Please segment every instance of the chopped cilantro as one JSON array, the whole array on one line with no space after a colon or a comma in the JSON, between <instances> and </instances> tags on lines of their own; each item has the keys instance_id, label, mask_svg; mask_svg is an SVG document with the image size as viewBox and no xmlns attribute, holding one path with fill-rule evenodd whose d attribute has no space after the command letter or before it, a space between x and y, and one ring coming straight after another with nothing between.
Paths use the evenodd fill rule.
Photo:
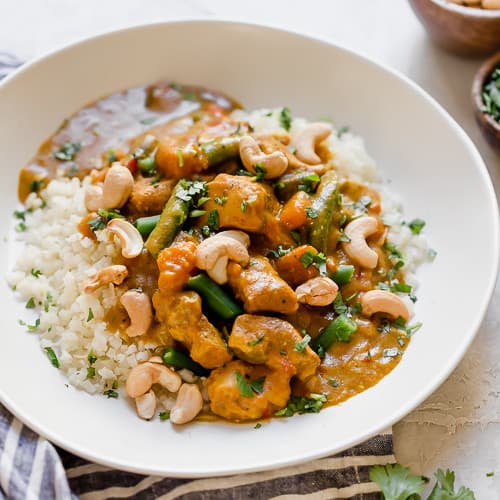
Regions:
<instances>
[{"instance_id":1,"label":"chopped cilantro","mask_svg":"<svg viewBox=\"0 0 500 500\"><path fill-rule=\"evenodd\" d=\"M260 422L258 423L254 426L254 429L258 429L262 427L262 425Z\"/></svg>"},{"instance_id":2,"label":"chopped cilantro","mask_svg":"<svg viewBox=\"0 0 500 500\"><path fill-rule=\"evenodd\" d=\"M204 225L203 227L202 225L201 231L203 236L208 237L210 234L210 229L208 225Z\"/></svg>"},{"instance_id":3,"label":"chopped cilantro","mask_svg":"<svg viewBox=\"0 0 500 500\"><path fill-rule=\"evenodd\" d=\"M290 109L288 107L284 107L281 111L279 116L280 124L286 131L289 131L291 127L292 121L292 117Z\"/></svg>"},{"instance_id":4,"label":"chopped cilantro","mask_svg":"<svg viewBox=\"0 0 500 500\"><path fill-rule=\"evenodd\" d=\"M170 417L170 412L161 412L160 411L159 416L160 421L165 421L169 419Z\"/></svg>"},{"instance_id":5,"label":"chopped cilantro","mask_svg":"<svg viewBox=\"0 0 500 500\"><path fill-rule=\"evenodd\" d=\"M48 312L50 306L53 300L52 294L49 292L47 292L46 298L43 304L43 308L45 312Z\"/></svg>"},{"instance_id":6,"label":"chopped cilantro","mask_svg":"<svg viewBox=\"0 0 500 500\"><path fill-rule=\"evenodd\" d=\"M298 189L307 193L313 193L315 190L320 181L320 177L317 173L313 173L305 176L301 179L301 183L298 185Z\"/></svg>"},{"instance_id":7,"label":"chopped cilantro","mask_svg":"<svg viewBox=\"0 0 500 500\"><path fill-rule=\"evenodd\" d=\"M256 175L252 179L258 182L264 179L264 177L266 173L266 171L264 167L261 163L257 163L254 167L256 172Z\"/></svg>"},{"instance_id":8,"label":"chopped cilantro","mask_svg":"<svg viewBox=\"0 0 500 500\"><path fill-rule=\"evenodd\" d=\"M217 196L214 199L215 203L220 205L224 205L227 201L228 198L225 196L221 197Z\"/></svg>"},{"instance_id":9,"label":"chopped cilantro","mask_svg":"<svg viewBox=\"0 0 500 500\"><path fill-rule=\"evenodd\" d=\"M332 378L328 378L328 382L332 387L336 388L340 386L340 384L337 380Z\"/></svg>"},{"instance_id":10,"label":"chopped cilantro","mask_svg":"<svg viewBox=\"0 0 500 500\"><path fill-rule=\"evenodd\" d=\"M299 414L310 413L318 413L327 400L326 395L323 394L311 393L309 398L305 397L292 396L287 403L286 407L274 413L276 416L290 417L297 413Z\"/></svg>"},{"instance_id":11,"label":"chopped cilantro","mask_svg":"<svg viewBox=\"0 0 500 500\"><path fill-rule=\"evenodd\" d=\"M58 151L54 152L53 156L57 159L63 161L69 161L73 160L76 155L81 148L81 144L78 142L66 142Z\"/></svg>"},{"instance_id":12,"label":"chopped cilantro","mask_svg":"<svg viewBox=\"0 0 500 500\"><path fill-rule=\"evenodd\" d=\"M17 210L13 212L14 217L23 221L25 221L25 217L26 213L25 211L19 211Z\"/></svg>"},{"instance_id":13,"label":"chopped cilantro","mask_svg":"<svg viewBox=\"0 0 500 500\"><path fill-rule=\"evenodd\" d=\"M60 366L59 360L58 359L54 351L51 347L47 347L43 349L47 352L46 353L48 358L51 363L54 367L59 368Z\"/></svg>"},{"instance_id":14,"label":"chopped cilantro","mask_svg":"<svg viewBox=\"0 0 500 500\"><path fill-rule=\"evenodd\" d=\"M108 389L103 392L103 395L107 396L107 398L118 398L118 393L116 390L112 389Z\"/></svg>"},{"instance_id":15,"label":"chopped cilantro","mask_svg":"<svg viewBox=\"0 0 500 500\"><path fill-rule=\"evenodd\" d=\"M31 271L31 275L35 277L36 278L40 278L38 277L43 274L42 273L39 269L32 268Z\"/></svg>"},{"instance_id":16,"label":"chopped cilantro","mask_svg":"<svg viewBox=\"0 0 500 500\"><path fill-rule=\"evenodd\" d=\"M34 321L36 322L32 325L26 324L23 320L19 320L19 324L22 326L26 326L26 327L29 332L33 332L37 331L40 325L40 318L38 318Z\"/></svg>"},{"instance_id":17,"label":"chopped cilantro","mask_svg":"<svg viewBox=\"0 0 500 500\"><path fill-rule=\"evenodd\" d=\"M343 232L342 231L338 237L337 236L337 241L340 242L344 242L348 243L352 240Z\"/></svg>"},{"instance_id":18,"label":"chopped cilantro","mask_svg":"<svg viewBox=\"0 0 500 500\"><path fill-rule=\"evenodd\" d=\"M286 255L292 251L292 248L285 248L281 245L280 245L275 249L270 251L269 254L274 257L277 258L284 257L282 256Z\"/></svg>"},{"instance_id":19,"label":"chopped cilantro","mask_svg":"<svg viewBox=\"0 0 500 500\"><path fill-rule=\"evenodd\" d=\"M42 188L45 184L45 179L37 179L30 182L29 187L30 192L34 193L38 193Z\"/></svg>"},{"instance_id":20,"label":"chopped cilantro","mask_svg":"<svg viewBox=\"0 0 500 500\"><path fill-rule=\"evenodd\" d=\"M97 358L92 350L91 350L88 355L87 358L89 364L92 365L97 361Z\"/></svg>"},{"instance_id":21,"label":"chopped cilantro","mask_svg":"<svg viewBox=\"0 0 500 500\"><path fill-rule=\"evenodd\" d=\"M25 232L27 229L27 227L25 223L24 222L20 222L20 223L16 225L15 230L18 232Z\"/></svg>"},{"instance_id":22,"label":"chopped cilantro","mask_svg":"<svg viewBox=\"0 0 500 500\"><path fill-rule=\"evenodd\" d=\"M192 210L189 215L192 218L197 218L202 216L206 214L206 210L202 210L196 209L197 210Z\"/></svg>"},{"instance_id":23,"label":"chopped cilantro","mask_svg":"<svg viewBox=\"0 0 500 500\"><path fill-rule=\"evenodd\" d=\"M308 249L299 259L302 264L306 269L313 265L318 267L322 264L326 264L326 256L322 253L315 253Z\"/></svg>"},{"instance_id":24,"label":"chopped cilantro","mask_svg":"<svg viewBox=\"0 0 500 500\"><path fill-rule=\"evenodd\" d=\"M244 376L238 371L236 371L235 374L236 381L239 391L242 396L250 398L254 396L254 393L260 394L263 390L263 386L265 381L265 377L261 377L249 383Z\"/></svg>"},{"instance_id":25,"label":"chopped cilantro","mask_svg":"<svg viewBox=\"0 0 500 500\"><path fill-rule=\"evenodd\" d=\"M290 231L290 235L296 244L300 244L301 242L301 236L299 232L297 231Z\"/></svg>"},{"instance_id":26,"label":"chopped cilantro","mask_svg":"<svg viewBox=\"0 0 500 500\"><path fill-rule=\"evenodd\" d=\"M336 313L340 315L341 314L346 314L348 311L348 306L344 303L343 298L340 292L338 292L333 302L333 308L335 312Z\"/></svg>"},{"instance_id":27,"label":"chopped cilantro","mask_svg":"<svg viewBox=\"0 0 500 500\"><path fill-rule=\"evenodd\" d=\"M409 469L405 468L398 464L388 464L384 466L380 465L372 466L369 471L369 476L372 481L378 484L382 490L385 500L406 500L416 495L419 499L428 480L421 476L416 476L412 475Z\"/></svg>"},{"instance_id":28,"label":"chopped cilantro","mask_svg":"<svg viewBox=\"0 0 500 500\"><path fill-rule=\"evenodd\" d=\"M139 120L141 124L147 125L151 125L152 124L156 121L157 121L157 117L153 116L149 116L151 117L144 118L140 120Z\"/></svg>"},{"instance_id":29,"label":"chopped cilantro","mask_svg":"<svg viewBox=\"0 0 500 500\"><path fill-rule=\"evenodd\" d=\"M264 339L265 335L263 333L261 336L251 341L247 342L247 344L249 347L253 347L260 343Z\"/></svg>"},{"instance_id":30,"label":"chopped cilantro","mask_svg":"<svg viewBox=\"0 0 500 500\"><path fill-rule=\"evenodd\" d=\"M310 335L306 334L301 341L295 343L294 351L299 352L304 352L304 351L311 340L311 339Z\"/></svg>"},{"instance_id":31,"label":"chopped cilantro","mask_svg":"<svg viewBox=\"0 0 500 500\"><path fill-rule=\"evenodd\" d=\"M318 217L318 211L315 209L311 207L307 207L306 209L306 213L308 218L314 219Z\"/></svg>"},{"instance_id":32,"label":"chopped cilantro","mask_svg":"<svg viewBox=\"0 0 500 500\"><path fill-rule=\"evenodd\" d=\"M368 196L361 196L357 202L353 205L353 208L360 212L365 213L369 210L368 209L372 203L372 199Z\"/></svg>"},{"instance_id":33,"label":"chopped cilantro","mask_svg":"<svg viewBox=\"0 0 500 500\"><path fill-rule=\"evenodd\" d=\"M486 473L486 477L492 477L494 476L494 472L492 471Z\"/></svg>"},{"instance_id":34,"label":"chopped cilantro","mask_svg":"<svg viewBox=\"0 0 500 500\"><path fill-rule=\"evenodd\" d=\"M71 178L76 176L78 172L79 168L78 164L73 162L66 171L66 175Z\"/></svg>"},{"instance_id":35,"label":"chopped cilantro","mask_svg":"<svg viewBox=\"0 0 500 500\"><path fill-rule=\"evenodd\" d=\"M92 308L89 307L88 312L87 318L87 322L89 322L94 319L94 314Z\"/></svg>"},{"instance_id":36,"label":"chopped cilantro","mask_svg":"<svg viewBox=\"0 0 500 500\"><path fill-rule=\"evenodd\" d=\"M387 348L383 350L383 357L390 358L394 358L401 354L401 353L398 348Z\"/></svg>"},{"instance_id":37,"label":"chopped cilantro","mask_svg":"<svg viewBox=\"0 0 500 500\"><path fill-rule=\"evenodd\" d=\"M31 297L27 302L25 306L26 309L32 309L36 307L36 303L35 302L34 297Z\"/></svg>"},{"instance_id":38,"label":"chopped cilantro","mask_svg":"<svg viewBox=\"0 0 500 500\"><path fill-rule=\"evenodd\" d=\"M424 220L417 218L415 219L414 219L408 223L408 226L411 230L413 234L420 234L421 231L425 225L426 224Z\"/></svg>"},{"instance_id":39,"label":"chopped cilantro","mask_svg":"<svg viewBox=\"0 0 500 500\"><path fill-rule=\"evenodd\" d=\"M216 231L219 229L219 214L217 209L215 209L209 212L207 221L209 228L210 228Z\"/></svg>"},{"instance_id":40,"label":"chopped cilantro","mask_svg":"<svg viewBox=\"0 0 500 500\"><path fill-rule=\"evenodd\" d=\"M390 289L393 292L401 293L410 294L412 290L412 286L402 283L396 283L398 282L391 284Z\"/></svg>"},{"instance_id":41,"label":"chopped cilantro","mask_svg":"<svg viewBox=\"0 0 500 500\"><path fill-rule=\"evenodd\" d=\"M91 379L95 377L96 372L95 368L90 366L91 367L87 367L87 379Z\"/></svg>"},{"instance_id":42,"label":"chopped cilantro","mask_svg":"<svg viewBox=\"0 0 500 500\"><path fill-rule=\"evenodd\" d=\"M389 253L389 257L391 258L395 258L402 259L403 257L402 253L398 250L394 244L387 242L385 242L383 246Z\"/></svg>"},{"instance_id":43,"label":"chopped cilantro","mask_svg":"<svg viewBox=\"0 0 500 500\"><path fill-rule=\"evenodd\" d=\"M337 132L337 137L340 138L346 133L349 131L349 127L347 126L342 126Z\"/></svg>"},{"instance_id":44,"label":"chopped cilantro","mask_svg":"<svg viewBox=\"0 0 500 500\"><path fill-rule=\"evenodd\" d=\"M247 206L248 206L248 202L245 200L243 200L240 205L240 209L242 212L246 212Z\"/></svg>"}]
</instances>

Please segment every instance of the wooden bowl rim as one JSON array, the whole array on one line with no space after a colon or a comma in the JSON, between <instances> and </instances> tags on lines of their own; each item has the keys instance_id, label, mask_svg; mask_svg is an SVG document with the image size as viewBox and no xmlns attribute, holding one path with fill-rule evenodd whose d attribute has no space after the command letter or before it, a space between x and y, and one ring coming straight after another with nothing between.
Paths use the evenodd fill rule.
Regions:
<instances>
[{"instance_id":1,"label":"wooden bowl rim","mask_svg":"<svg viewBox=\"0 0 500 500\"><path fill-rule=\"evenodd\" d=\"M470 17L478 19L500 19L500 9L483 9L465 6L453 3L446 0L426 0L426 1L435 5L440 8L454 13L455 14L459 14L465 17Z\"/></svg>"},{"instance_id":2,"label":"wooden bowl rim","mask_svg":"<svg viewBox=\"0 0 500 500\"><path fill-rule=\"evenodd\" d=\"M483 122L486 125L490 127L500 134L500 124L496 121L488 114L482 111L483 102L482 97L482 89L486 79L492 72L495 67L500 64L500 51L498 51L484 62L474 76L472 88L472 97L473 103L476 113Z\"/></svg>"}]
</instances>

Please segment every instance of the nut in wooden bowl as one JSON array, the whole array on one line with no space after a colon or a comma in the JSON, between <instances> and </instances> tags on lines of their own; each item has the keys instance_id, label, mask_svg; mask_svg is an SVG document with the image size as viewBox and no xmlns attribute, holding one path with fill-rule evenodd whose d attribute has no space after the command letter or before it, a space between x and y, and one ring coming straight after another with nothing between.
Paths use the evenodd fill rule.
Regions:
<instances>
[{"instance_id":1,"label":"nut in wooden bowl","mask_svg":"<svg viewBox=\"0 0 500 500\"><path fill-rule=\"evenodd\" d=\"M477 123L486 138L495 149L500 153L500 51L483 63L474 78L472 89L472 100Z\"/></svg>"},{"instance_id":2,"label":"nut in wooden bowl","mask_svg":"<svg viewBox=\"0 0 500 500\"><path fill-rule=\"evenodd\" d=\"M495 0L409 0L411 6L417 16L431 38L436 44L448 51L463 56L475 56L488 55L500 49L500 9Z\"/></svg>"}]
</instances>

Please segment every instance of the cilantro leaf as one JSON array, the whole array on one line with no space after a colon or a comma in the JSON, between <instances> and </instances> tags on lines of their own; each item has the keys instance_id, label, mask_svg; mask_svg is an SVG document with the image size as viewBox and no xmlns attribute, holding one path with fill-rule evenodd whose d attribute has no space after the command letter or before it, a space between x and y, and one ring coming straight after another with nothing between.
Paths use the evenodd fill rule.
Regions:
<instances>
[{"instance_id":1,"label":"cilantro leaf","mask_svg":"<svg viewBox=\"0 0 500 500\"><path fill-rule=\"evenodd\" d=\"M81 144L78 142L66 142L60 149L54 152L53 156L57 159L63 161L69 161L73 160L78 151L81 149Z\"/></svg>"},{"instance_id":2,"label":"cilantro leaf","mask_svg":"<svg viewBox=\"0 0 500 500\"><path fill-rule=\"evenodd\" d=\"M413 234L420 234L421 231L425 225L426 224L424 220L417 218L415 219L414 219L408 223L408 226L411 230Z\"/></svg>"},{"instance_id":3,"label":"cilantro leaf","mask_svg":"<svg viewBox=\"0 0 500 500\"><path fill-rule=\"evenodd\" d=\"M309 398L305 397L292 396L287 403L286 407L274 413L276 416L290 417L297 413L299 414L310 413L318 413L327 400L326 395L323 394L311 393Z\"/></svg>"},{"instance_id":4,"label":"cilantro leaf","mask_svg":"<svg viewBox=\"0 0 500 500\"><path fill-rule=\"evenodd\" d=\"M294 350L297 352L304 352L304 351L311 340L311 336L307 334L306 334L301 341L295 343L295 345Z\"/></svg>"},{"instance_id":5,"label":"cilantro leaf","mask_svg":"<svg viewBox=\"0 0 500 500\"><path fill-rule=\"evenodd\" d=\"M51 347L47 347L43 349L46 351L47 356L51 363L55 368L59 368L60 366L59 361L54 351Z\"/></svg>"},{"instance_id":6,"label":"cilantro leaf","mask_svg":"<svg viewBox=\"0 0 500 500\"><path fill-rule=\"evenodd\" d=\"M382 491L385 500L407 500L413 495L418 495L422 494L426 481L422 476L416 476L411 473L409 469L405 468L398 464L386 464L385 466L377 465L371 467L369 471L369 476L371 480L378 484Z\"/></svg>"},{"instance_id":7,"label":"cilantro leaf","mask_svg":"<svg viewBox=\"0 0 500 500\"><path fill-rule=\"evenodd\" d=\"M236 381L240 394L245 397L252 398L254 395L254 393L260 394L263 390L263 386L265 381L265 377L261 377L249 383L244 376L238 371L235 371L235 377Z\"/></svg>"},{"instance_id":8,"label":"cilantro leaf","mask_svg":"<svg viewBox=\"0 0 500 500\"><path fill-rule=\"evenodd\" d=\"M291 127L292 121L292 117L290 109L288 107L284 107L281 111L279 116L280 124L286 131L289 131Z\"/></svg>"},{"instance_id":9,"label":"cilantro leaf","mask_svg":"<svg viewBox=\"0 0 500 500\"><path fill-rule=\"evenodd\" d=\"M444 472L442 469L438 469L436 473L437 482L427 500L474 500L475 498L474 494L470 489L463 486L456 492L454 487L455 477L455 473L448 469Z\"/></svg>"}]
</instances>

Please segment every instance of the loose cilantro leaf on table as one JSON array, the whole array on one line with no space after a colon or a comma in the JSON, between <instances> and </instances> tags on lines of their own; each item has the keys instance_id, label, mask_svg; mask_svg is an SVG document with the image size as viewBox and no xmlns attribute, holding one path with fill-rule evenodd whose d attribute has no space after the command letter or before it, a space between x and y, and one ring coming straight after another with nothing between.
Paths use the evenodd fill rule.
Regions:
<instances>
[{"instance_id":1,"label":"loose cilantro leaf on table","mask_svg":"<svg viewBox=\"0 0 500 500\"><path fill-rule=\"evenodd\" d=\"M405 468L398 464L388 464L384 466L377 465L370 468L369 475L370 479L379 485L382 490L384 500L407 500L411 498L415 495L419 499L428 480L421 476L416 476L411 473L409 469Z\"/></svg>"}]
</instances>

